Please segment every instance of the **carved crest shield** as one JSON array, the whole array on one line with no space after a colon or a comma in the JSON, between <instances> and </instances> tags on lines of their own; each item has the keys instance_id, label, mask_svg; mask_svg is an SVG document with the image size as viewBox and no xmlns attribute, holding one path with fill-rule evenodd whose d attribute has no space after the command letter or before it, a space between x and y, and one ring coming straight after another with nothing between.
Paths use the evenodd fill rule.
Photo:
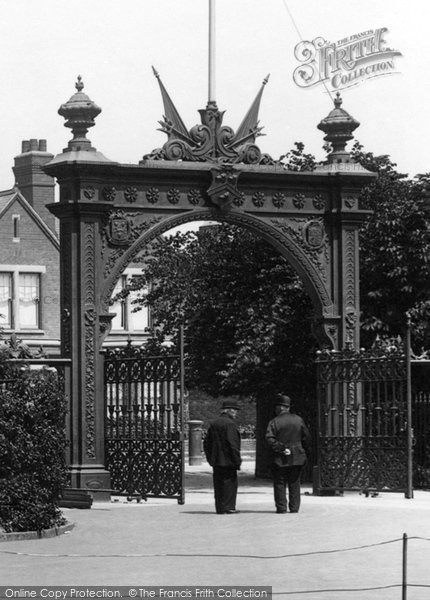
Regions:
<instances>
[{"instance_id":1,"label":"carved crest shield","mask_svg":"<svg viewBox=\"0 0 430 600\"><path fill-rule=\"evenodd\" d=\"M305 226L304 231L304 236L306 244L312 248L319 248L323 244L324 238L324 227L322 222L316 220L312 220Z\"/></svg>"},{"instance_id":2,"label":"carved crest shield","mask_svg":"<svg viewBox=\"0 0 430 600\"><path fill-rule=\"evenodd\" d=\"M224 164L221 166L212 170L212 185L208 188L207 192L213 204L219 207L222 211L226 211L230 209L234 201L240 198L240 193L237 187L237 180L240 173L230 164Z\"/></svg>"},{"instance_id":3,"label":"carved crest shield","mask_svg":"<svg viewBox=\"0 0 430 600\"><path fill-rule=\"evenodd\" d=\"M130 222L126 218L122 216L116 215L111 218L109 223L108 230L108 237L111 244L118 245L126 245L129 243L130 235Z\"/></svg>"}]
</instances>

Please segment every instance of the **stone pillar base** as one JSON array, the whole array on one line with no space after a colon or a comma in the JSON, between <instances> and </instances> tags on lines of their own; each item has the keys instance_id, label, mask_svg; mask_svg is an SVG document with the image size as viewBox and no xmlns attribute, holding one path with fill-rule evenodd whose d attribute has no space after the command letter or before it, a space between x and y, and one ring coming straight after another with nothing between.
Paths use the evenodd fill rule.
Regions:
<instances>
[{"instance_id":1,"label":"stone pillar base","mask_svg":"<svg viewBox=\"0 0 430 600\"><path fill-rule=\"evenodd\" d=\"M71 487L84 490L90 492L95 502L96 501L109 501L111 496L111 488L110 473L100 464L82 464L78 465L76 464L69 467L69 474L71 482Z\"/></svg>"}]
</instances>

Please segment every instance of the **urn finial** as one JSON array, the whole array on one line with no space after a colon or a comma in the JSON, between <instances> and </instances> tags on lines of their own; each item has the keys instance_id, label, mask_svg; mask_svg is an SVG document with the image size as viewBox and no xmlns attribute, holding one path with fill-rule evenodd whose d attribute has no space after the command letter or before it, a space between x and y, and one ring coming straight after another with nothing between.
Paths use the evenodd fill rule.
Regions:
<instances>
[{"instance_id":1,"label":"urn finial","mask_svg":"<svg viewBox=\"0 0 430 600\"><path fill-rule=\"evenodd\" d=\"M85 137L89 128L95 125L95 117L100 114L101 108L94 103L83 91L84 85L80 74L75 85L77 92L65 103L60 106L58 113L66 119L65 126L71 129L73 134L73 139L69 141L68 148L63 151L95 150L91 145L91 141Z\"/></svg>"},{"instance_id":2,"label":"urn finial","mask_svg":"<svg viewBox=\"0 0 430 600\"><path fill-rule=\"evenodd\" d=\"M341 108L343 102L339 91L334 100L335 108L331 111L327 117L321 120L317 127L326 134L324 140L332 144L332 151L328 158L328 163L338 162L342 162L349 159L349 154L346 150L346 143L353 138L353 132L360 124L357 120L352 117L348 112Z\"/></svg>"}]
</instances>

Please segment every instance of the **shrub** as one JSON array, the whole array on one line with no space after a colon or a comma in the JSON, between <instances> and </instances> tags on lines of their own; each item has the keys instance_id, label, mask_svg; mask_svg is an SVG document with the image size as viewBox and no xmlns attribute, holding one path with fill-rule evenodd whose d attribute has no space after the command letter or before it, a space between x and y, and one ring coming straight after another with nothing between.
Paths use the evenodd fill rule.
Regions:
<instances>
[{"instance_id":1,"label":"shrub","mask_svg":"<svg viewBox=\"0 0 430 600\"><path fill-rule=\"evenodd\" d=\"M255 402L249 398L244 398L236 396L215 398L206 392L197 388L189 390L188 405L189 403L189 418L202 420L206 428L209 422L219 416L221 407L223 400L229 399L233 399L238 403L241 408L237 416L237 424L244 427L255 425L256 415Z\"/></svg>"},{"instance_id":2,"label":"shrub","mask_svg":"<svg viewBox=\"0 0 430 600\"><path fill-rule=\"evenodd\" d=\"M55 372L45 369L40 371L20 370L15 369L13 381L9 380L0 392L0 524L6 532L19 531L39 530L64 524L65 520L58 506L59 495L66 482L65 448L66 444L64 422L66 406L62 382Z\"/></svg>"}]
</instances>

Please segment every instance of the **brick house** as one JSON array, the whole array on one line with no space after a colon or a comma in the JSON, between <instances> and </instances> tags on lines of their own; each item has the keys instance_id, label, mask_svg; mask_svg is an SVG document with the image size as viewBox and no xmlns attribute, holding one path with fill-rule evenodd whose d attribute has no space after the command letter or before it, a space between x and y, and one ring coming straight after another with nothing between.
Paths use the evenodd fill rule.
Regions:
<instances>
[{"instance_id":1,"label":"brick house","mask_svg":"<svg viewBox=\"0 0 430 600\"><path fill-rule=\"evenodd\" d=\"M58 355L60 351L59 239L56 218L45 206L55 201L55 180L43 172L42 167L54 157L47 150L46 140L32 140L22 142L22 151L14 160L15 186L11 189L0 192L0 324L5 338L15 332L20 340L32 347L41 347L50 355ZM131 298L113 303L112 312L116 314L112 322L111 332L105 345L120 345L130 339L140 343L146 338L145 328L149 325L148 310L143 310L137 313L131 312ZM123 274L116 287L117 292L124 286L128 278L141 270L130 266Z\"/></svg>"},{"instance_id":2,"label":"brick house","mask_svg":"<svg viewBox=\"0 0 430 600\"><path fill-rule=\"evenodd\" d=\"M0 310L1 317L0 322L5 335L15 332L21 340L31 346L41 346L50 354L59 354L59 333L60 311L59 286L59 242L55 218L46 208L46 204L54 202L55 182L53 178L43 173L42 167L54 157L46 149L46 140L33 140L22 142L22 152L14 160L15 185L13 189L0 192Z\"/></svg>"}]
</instances>

